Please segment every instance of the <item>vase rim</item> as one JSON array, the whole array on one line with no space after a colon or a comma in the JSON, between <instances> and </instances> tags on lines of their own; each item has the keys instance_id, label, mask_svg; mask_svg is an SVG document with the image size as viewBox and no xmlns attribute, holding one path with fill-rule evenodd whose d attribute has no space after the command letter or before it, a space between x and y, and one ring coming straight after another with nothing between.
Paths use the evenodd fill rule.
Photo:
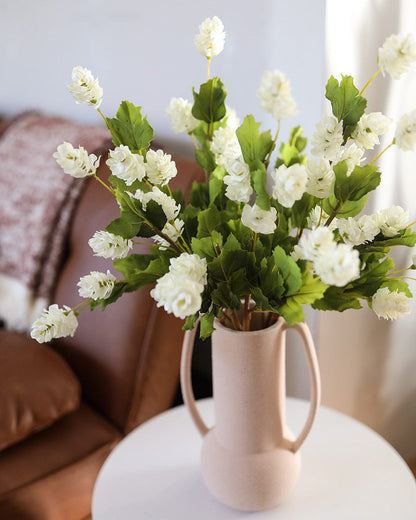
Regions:
<instances>
[{"instance_id":1,"label":"vase rim","mask_svg":"<svg viewBox=\"0 0 416 520\"><path fill-rule=\"evenodd\" d=\"M256 335L274 330L282 326L285 320L280 316L279 316L276 322L269 326L265 328L253 330L244 331L232 329L224 325L220 322L218 318L214 318L214 326L215 330L224 330L228 332L228 333L237 334Z\"/></svg>"}]
</instances>

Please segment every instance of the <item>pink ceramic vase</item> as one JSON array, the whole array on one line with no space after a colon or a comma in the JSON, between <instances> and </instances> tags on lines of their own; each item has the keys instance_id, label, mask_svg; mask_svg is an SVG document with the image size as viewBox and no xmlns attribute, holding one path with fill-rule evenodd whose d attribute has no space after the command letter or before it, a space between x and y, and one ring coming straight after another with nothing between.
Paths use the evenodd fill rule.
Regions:
<instances>
[{"instance_id":1,"label":"pink ceramic vase","mask_svg":"<svg viewBox=\"0 0 416 520\"><path fill-rule=\"evenodd\" d=\"M319 406L320 394L319 370L312 338L307 326L302 323L289 326L281 317L275 324L265 329L242 332L229 329L216 320L212 341L213 384L215 415L215 426L209 430L198 413L192 389L190 371L195 329L185 333L182 357L181 382L183 396L193 421L203 437L201 460L201 470L206 486L217 499L227 505L237 509L251 511L268 509L274 507L287 497L297 481L300 467L300 456L299 449L311 429ZM311 385L311 402L306 424L296 439L285 423L285 335L288 328L298 331L302 340L309 369Z\"/></svg>"}]
</instances>

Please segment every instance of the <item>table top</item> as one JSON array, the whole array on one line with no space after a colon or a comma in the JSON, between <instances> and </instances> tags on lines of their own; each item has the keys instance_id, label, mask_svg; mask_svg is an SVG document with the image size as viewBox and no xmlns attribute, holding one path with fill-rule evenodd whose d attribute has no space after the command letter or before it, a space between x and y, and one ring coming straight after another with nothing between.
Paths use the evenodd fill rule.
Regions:
<instances>
[{"instance_id":1,"label":"table top","mask_svg":"<svg viewBox=\"0 0 416 520\"><path fill-rule=\"evenodd\" d=\"M197 520L266 520L270 519L279 520L390 520L394 518L402 520L414 520L416 516L416 481L404 461L390 445L377 434L359 422L331 409L322 406L311 433L301 448L302 464L299 481L287 501L275 509L253 513L240 512L222 505L213 498L205 487L199 469L199 459L202 440L183 405L153 418L131 432L113 451L102 468L96 483L93 499L93 520ZM287 423L295 432L300 430L306 417L309 403L289 398L287 402ZM198 401L198 409L209 426L214 422L213 399Z\"/></svg>"}]
</instances>

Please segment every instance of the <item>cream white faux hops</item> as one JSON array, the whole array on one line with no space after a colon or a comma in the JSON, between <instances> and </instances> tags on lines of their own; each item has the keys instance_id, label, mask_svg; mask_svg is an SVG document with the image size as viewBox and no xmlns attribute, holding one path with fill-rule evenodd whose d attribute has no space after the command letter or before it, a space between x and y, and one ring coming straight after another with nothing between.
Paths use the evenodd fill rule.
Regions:
<instances>
[{"instance_id":1,"label":"cream white faux hops","mask_svg":"<svg viewBox=\"0 0 416 520\"><path fill-rule=\"evenodd\" d=\"M132 240L127 240L118 235L102 230L94 233L93 237L89 239L88 243L96 256L107 258L111 258L112 260L126 257L133 246Z\"/></svg>"},{"instance_id":2,"label":"cream white faux hops","mask_svg":"<svg viewBox=\"0 0 416 520\"><path fill-rule=\"evenodd\" d=\"M155 150L148 150L146 157L146 165L145 163L147 177L152 184L165 186L171 179L177 175L177 170L175 162L171 160L171 155L165 153L161 150L153 151Z\"/></svg>"},{"instance_id":3,"label":"cream white faux hops","mask_svg":"<svg viewBox=\"0 0 416 520\"><path fill-rule=\"evenodd\" d=\"M347 244L338 244L335 248L322 255L317 258L314 263L314 267L315 271L324 283L339 287L343 287L348 283L358 278L360 274L360 263L359 252Z\"/></svg>"},{"instance_id":4,"label":"cream white faux hops","mask_svg":"<svg viewBox=\"0 0 416 520\"><path fill-rule=\"evenodd\" d=\"M319 160L313 159L308 164L306 169L307 173L307 177L306 190L309 194L321 199L329 197L333 194L333 190L335 179L335 174L328 160L324 159Z\"/></svg>"},{"instance_id":5,"label":"cream white faux hops","mask_svg":"<svg viewBox=\"0 0 416 520\"><path fill-rule=\"evenodd\" d=\"M393 206L391 207L377 212L375 216L378 226L384 237L393 237L406 228L409 222L409 212L404 210L401 206Z\"/></svg>"},{"instance_id":6,"label":"cream white faux hops","mask_svg":"<svg viewBox=\"0 0 416 520\"><path fill-rule=\"evenodd\" d=\"M199 34L195 35L194 41L197 51L202 55L208 58L211 58L221 53L224 48L225 40L225 34L223 22L218 17L214 16L215 17L205 19L199 26Z\"/></svg>"},{"instance_id":7,"label":"cream white faux hops","mask_svg":"<svg viewBox=\"0 0 416 520\"><path fill-rule=\"evenodd\" d=\"M403 115L399 120L397 124L395 135L395 142L400 149L404 151L413 151L416 146L416 109L411 112Z\"/></svg>"},{"instance_id":8,"label":"cream white faux hops","mask_svg":"<svg viewBox=\"0 0 416 520\"><path fill-rule=\"evenodd\" d=\"M105 162L115 176L125 181L127 186L131 186L135 180L142 181L146 174L146 171L143 157L138 154L133 154L130 150L128 146L121 145L109 152L109 159Z\"/></svg>"},{"instance_id":9,"label":"cream white faux hops","mask_svg":"<svg viewBox=\"0 0 416 520\"><path fill-rule=\"evenodd\" d=\"M311 153L316 156L321 156L331 161L337 160L343 140L343 132L342 121L338 122L336 118L332 116L326 116L316 125L316 129L311 138L311 142L312 146Z\"/></svg>"},{"instance_id":10,"label":"cream white faux hops","mask_svg":"<svg viewBox=\"0 0 416 520\"><path fill-rule=\"evenodd\" d=\"M380 231L376 216L363 215L362 217L357 220L351 217L344 219L338 219L337 226L341 236L346 243L352 246L357 246L364 243L373 241L374 239Z\"/></svg>"},{"instance_id":11,"label":"cream white faux hops","mask_svg":"<svg viewBox=\"0 0 416 520\"><path fill-rule=\"evenodd\" d=\"M314 229L321 226L325 226L329 216L320 206L316 205L310 212L307 218L307 228ZM337 217L333 219L327 227L328 229L333 230L337 229L338 221Z\"/></svg>"},{"instance_id":12,"label":"cream white faux hops","mask_svg":"<svg viewBox=\"0 0 416 520\"><path fill-rule=\"evenodd\" d=\"M174 132L178 134L189 134L199 125L200 121L195 118L192 114L192 104L188 101L180 97L181 98L172 98L166 112L167 116L171 121L171 125Z\"/></svg>"},{"instance_id":13,"label":"cream white faux hops","mask_svg":"<svg viewBox=\"0 0 416 520\"><path fill-rule=\"evenodd\" d=\"M416 61L416 42L412 34L405 35L407 36L393 35L389 36L385 41L383 45L378 52L378 62L380 69L383 74L388 73L394 79L399 79L402 74L408 72L412 63Z\"/></svg>"},{"instance_id":14,"label":"cream white faux hops","mask_svg":"<svg viewBox=\"0 0 416 520\"><path fill-rule=\"evenodd\" d=\"M342 161L345 161L347 165L347 175L350 175L356 166L359 166L363 159L364 150L359 147L354 143L347 144L349 145L340 147L338 156L336 160L337 164Z\"/></svg>"},{"instance_id":15,"label":"cream white faux hops","mask_svg":"<svg viewBox=\"0 0 416 520\"><path fill-rule=\"evenodd\" d=\"M273 198L277 200L281 205L287 208L291 208L293 206L294 202L301 199L306 189L308 178L307 172L305 166L301 164L295 164L288 167L281 165L278 169L271 172L271 176L274 182L272 194Z\"/></svg>"},{"instance_id":16,"label":"cream white faux hops","mask_svg":"<svg viewBox=\"0 0 416 520\"><path fill-rule=\"evenodd\" d=\"M272 207L270 210L264 210L255 204L252 206L246 204L243 209L242 213L241 218L242 223L256 233L269 234L273 233L276 227L276 223L277 215L276 209Z\"/></svg>"},{"instance_id":17,"label":"cream white faux hops","mask_svg":"<svg viewBox=\"0 0 416 520\"><path fill-rule=\"evenodd\" d=\"M297 110L296 103L291 94L290 84L286 77L282 72L276 70L274 71L266 71L262 77L259 89L258 90L258 96L261 108L272 115L276 120L280 120L284 118L291 117L297 114Z\"/></svg>"},{"instance_id":18,"label":"cream white faux hops","mask_svg":"<svg viewBox=\"0 0 416 520\"><path fill-rule=\"evenodd\" d=\"M215 155L215 160L218 165L223 166L226 162L235 160L241 156L241 148L235 131L231 127L225 126L227 127L219 128L214 132L210 147L211 152Z\"/></svg>"},{"instance_id":19,"label":"cream white faux hops","mask_svg":"<svg viewBox=\"0 0 416 520\"><path fill-rule=\"evenodd\" d=\"M172 313L177 317L183 319L199 311L202 303L202 295L207 278L206 258L202 259L196 254L183 253L179 257L171 259L170 264L169 272L157 280L155 288L151 290L150 294L156 300L158 308L164 306L165 312Z\"/></svg>"},{"instance_id":20,"label":"cream white faux hops","mask_svg":"<svg viewBox=\"0 0 416 520\"><path fill-rule=\"evenodd\" d=\"M374 146L380 144L379 137L386 133L391 123L391 119L379 112L374 112L367 114L363 114L358 123L351 136L354 140L356 145L365 149L374 149Z\"/></svg>"},{"instance_id":21,"label":"cream white faux hops","mask_svg":"<svg viewBox=\"0 0 416 520\"><path fill-rule=\"evenodd\" d=\"M310 231L304 232L299 242L294 248L295 257L307 260L314 261L321 255L324 255L335 249L336 245L333 234L329 227L320 226Z\"/></svg>"},{"instance_id":22,"label":"cream white faux hops","mask_svg":"<svg viewBox=\"0 0 416 520\"><path fill-rule=\"evenodd\" d=\"M76 149L69 142L65 142L57 147L57 151L53 155L57 162L62 168L65 173L77 178L82 178L95 174L100 162L100 158L93 154L88 155L88 152L81 146Z\"/></svg>"},{"instance_id":23,"label":"cream white faux hops","mask_svg":"<svg viewBox=\"0 0 416 520\"><path fill-rule=\"evenodd\" d=\"M75 66L72 71L72 84L67 86L74 99L77 104L83 104L95 107L97 110L100 106L102 101L103 91L99 85L98 78L94 78L90 70L87 69L80 66Z\"/></svg>"},{"instance_id":24,"label":"cream white faux hops","mask_svg":"<svg viewBox=\"0 0 416 520\"><path fill-rule=\"evenodd\" d=\"M99 271L93 271L88 275L81 277L78 283L79 290L78 291L80 296L84 298L90 298L94 300L101 299L105 299L110 298L116 279L107 269L107 273L97 272Z\"/></svg>"},{"instance_id":25,"label":"cream white faux hops","mask_svg":"<svg viewBox=\"0 0 416 520\"><path fill-rule=\"evenodd\" d=\"M160 190L158 187L154 186L151 191L147 192L137 190L134 197L141 202L144 211L146 211L147 205L151 200L154 201L161 206L163 210L168 221L173 221L178 215L180 211L180 205L177 205L175 200Z\"/></svg>"},{"instance_id":26,"label":"cream white faux hops","mask_svg":"<svg viewBox=\"0 0 416 520\"><path fill-rule=\"evenodd\" d=\"M378 289L372 298L372 310L376 313L379 318L382 318L394 320L402 317L405 315L410 313L410 299L403 293L396 291L391 291L386 287Z\"/></svg>"},{"instance_id":27,"label":"cream white faux hops","mask_svg":"<svg viewBox=\"0 0 416 520\"><path fill-rule=\"evenodd\" d=\"M73 336L78 326L78 321L75 314L70 307L66 306L59 308L57 304L52 304L47 310L45 309L40 317L33 323L31 331L31 337L40 343L48 342L55 338L70 336Z\"/></svg>"},{"instance_id":28,"label":"cream white faux hops","mask_svg":"<svg viewBox=\"0 0 416 520\"><path fill-rule=\"evenodd\" d=\"M227 187L225 193L228 199L238 202L248 203L253 192L250 179L250 173L248 165L240 158L233 161L226 161L225 166L227 173L222 180Z\"/></svg>"}]
</instances>

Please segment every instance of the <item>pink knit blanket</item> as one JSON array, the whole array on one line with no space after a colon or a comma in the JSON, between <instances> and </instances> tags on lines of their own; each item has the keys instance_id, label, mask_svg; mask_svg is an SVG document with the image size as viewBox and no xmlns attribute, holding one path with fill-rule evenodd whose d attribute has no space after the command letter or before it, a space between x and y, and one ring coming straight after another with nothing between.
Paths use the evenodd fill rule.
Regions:
<instances>
[{"instance_id":1,"label":"pink knit blanket","mask_svg":"<svg viewBox=\"0 0 416 520\"><path fill-rule=\"evenodd\" d=\"M109 134L107 128L85 126L60 118L31 113L20 117L10 126L0 140L0 319L7 328L20 331L29 330L32 323L41 313L43 308L49 305L61 264L73 212L85 184L85 179L75 179L63 172L52 156L59 144L66 140L75 147L82 146L93 154L109 140Z\"/></svg>"}]
</instances>

